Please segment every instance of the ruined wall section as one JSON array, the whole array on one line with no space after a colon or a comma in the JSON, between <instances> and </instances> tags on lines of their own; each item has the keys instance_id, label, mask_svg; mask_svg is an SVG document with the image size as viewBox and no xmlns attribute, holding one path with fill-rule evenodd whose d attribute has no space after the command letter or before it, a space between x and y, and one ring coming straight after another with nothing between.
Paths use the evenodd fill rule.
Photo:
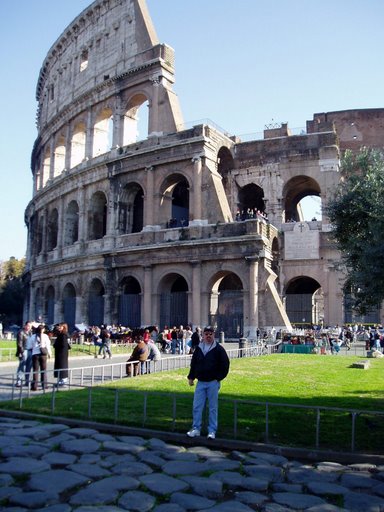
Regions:
<instances>
[{"instance_id":1,"label":"ruined wall section","mask_svg":"<svg viewBox=\"0 0 384 512\"><path fill-rule=\"evenodd\" d=\"M382 148L384 141L384 109L378 108L376 109L357 109L313 114L313 120L307 122L307 133L313 133L320 132L334 128L337 133L341 151L348 149L357 151L363 146Z\"/></svg>"},{"instance_id":2,"label":"ruined wall section","mask_svg":"<svg viewBox=\"0 0 384 512\"><path fill-rule=\"evenodd\" d=\"M107 2L98 0L85 10L69 25L50 50L42 66L37 84L36 97L39 104L38 121L39 126L46 124L60 111L87 91L103 83L106 79L118 76L153 59L150 50L159 43L149 17L145 18L140 9L141 3L134 0L111 0Z\"/></svg>"}]
</instances>

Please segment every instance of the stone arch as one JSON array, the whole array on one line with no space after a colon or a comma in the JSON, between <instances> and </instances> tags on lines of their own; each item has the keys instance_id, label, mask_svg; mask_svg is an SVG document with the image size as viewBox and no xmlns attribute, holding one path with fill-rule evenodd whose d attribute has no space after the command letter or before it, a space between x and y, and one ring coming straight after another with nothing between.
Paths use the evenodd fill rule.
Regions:
<instances>
[{"instance_id":1,"label":"stone arch","mask_svg":"<svg viewBox=\"0 0 384 512\"><path fill-rule=\"evenodd\" d=\"M66 246L71 245L78 241L79 227L79 207L77 201L73 200L67 205L65 213L64 224L64 245Z\"/></svg>"},{"instance_id":2,"label":"stone arch","mask_svg":"<svg viewBox=\"0 0 384 512\"><path fill-rule=\"evenodd\" d=\"M244 300L243 283L238 275L229 271L221 271L214 276L211 280L211 288L209 318L209 323L214 326L216 331L225 333L226 338L238 338L243 334L244 324Z\"/></svg>"},{"instance_id":3,"label":"stone arch","mask_svg":"<svg viewBox=\"0 0 384 512\"><path fill-rule=\"evenodd\" d=\"M70 333L74 330L76 319L76 289L72 283L66 283L63 289L62 298L63 319L68 325Z\"/></svg>"},{"instance_id":4,"label":"stone arch","mask_svg":"<svg viewBox=\"0 0 384 512\"><path fill-rule=\"evenodd\" d=\"M94 278L91 282L89 287L88 298L88 325L102 325L104 322L104 300L105 290L104 286L102 282L99 278Z\"/></svg>"},{"instance_id":5,"label":"stone arch","mask_svg":"<svg viewBox=\"0 0 384 512\"><path fill-rule=\"evenodd\" d=\"M120 195L118 207L119 207L118 220L118 230L119 234L136 233L142 231L144 223L144 193L142 187L136 183L131 183L124 186Z\"/></svg>"},{"instance_id":6,"label":"stone arch","mask_svg":"<svg viewBox=\"0 0 384 512\"><path fill-rule=\"evenodd\" d=\"M148 107L149 103L146 94L136 92L128 102L126 110L124 114L123 141L123 145L128 145L147 138L149 132Z\"/></svg>"},{"instance_id":7,"label":"stone arch","mask_svg":"<svg viewBox=\"0 0 384 512\"><path fill-rule=\"evenodd\" d=\"M299 204L304 198L312 196L321 197L321 190L317 181L308 176L302 175L298 175L289 180L285 185L283 191L283 202L284 218L283 217L284 222L310 220L312 219L304 219L303 211Z\"/></svg>"},{"instance_id":8,"label":"stone arch","mask_svg":"<svg viewBox=\"0 0 384 512\"><path fill-rule=\"evenodd\" d=\"M217 156L217 168L219 173L222 177L223 186L227 195L230 195L229 184L228 174L234 169L234 160L231 151L226 147L224 146L219 149Z\"/></svg>"},{"instance_id":9,"label":"stone arch","mask_svg":"<svg viewBox=\"0 0 384 512\"><path fill-rule=\"evenodd\" d=\"M176 172L167 178L161 187L162 193L160 208L162 215L162 219L165 216L168 227L179 227L188 226L189 222L189 194L190 186L186 177Z\"/></svg>"},{"instance_id":10,"label":"stone arch","mask_svg":"<svg viewBox=\"0 0 384 512\"><path fill-rule=\"evenodd\" d=\"M142 290L139 282L134 276L126 276L121 281L119 285L119 306L118 323L121 325L132 328L139 327L141 324L141 304Z\"/></svg>"},{"instance_id":11,"label":"stone arch","mask_svg":"<svg viewBox=\"0 0 384 512\"><path fill-rule=\"evenodd\" d=\"M66 149L65 142L65 138L63 135L59 135L56 142L56 146L54 150L54 169L53 176L56 177L60 175L64 171L65 167Z\"/></svg>"},{"instance_id":12,"label":"stone arch","mask_svg":"<svg viewBox=\"0 0 384 512\"><path fill-rule=\"evenodd\" d=\"M88 215L88 236L89 240L95 240L103 238L106 234L107 218L107 200L104 192L98 191L92 195L89 208Z\"/></svg>"},{"instance_id":13,"label":"stone arch","mask_svg":"<svg viewBox=\"0 0 384 512\"><path fill-rule=\"evenodd\" d=\"M50 213L48 218L47 229L47 251L51 251L57 247L58 237L58 224L59 218L58 211L55 207Z\"/></svg>"},{"instance_id":14,"label":"stone arch","mask_svg":"<svg viewBox=\"0 0 384 512\"><path fill-rule=\"evenodd\" d=\"M113 119L112 110L109 108L103 108L97 116L93 129L93 147L92 156L96 157L109 151L112 145L113 125Z\"/></svg>"},{"instance_id":15,"label":"stone arch","mask_svg":"<svg viewBox=\"0 0 384 512\"><path fill-rule=\"evenodd\" d=\"M184 326L188 324L188 295L189 289L187 281L183 276L176 272L166 274L161 280L159 284L160 309L160 324L162 327L167 326Z\"/></svg>"},{"instance_id":16,"label":"stone arch","mask_svg":"<svg viewBox=\"0 0 384 512\"><path fill-rule=\"evenodd\" d=\"M45 313L46 323L51 326L54 322L54 314L55 294L55 290L54 288L51 284L47 289L45 295Z\"/></svg>"},{"instance_id":17,"label":"stone arch","mask_svg":"<svg viewBox=\"0 0 384 512\"><path fill-rule=\"evenodd\" d=\"M86 137L86 126L84 122L78 122L74 127L71 140L70 169L78 165L85 159Z\"/></svg>"},{"instance_id":18,"label":"stone arch","mask_svg":"<svg viewBox=\"0 0 384 512\"><path fill-rule=\"evenodd\" d=\"M255 217L258 211L262 213L265 213L264 191L261 187L253 183L251 183L246 185L239 190L238 199L238 209L240 212L242 220Z\"/></svg>"},{"instance_id":19,"label":"stone arch","mask_svg":"<svg viewBox=\"0 0 384 512\"><path fill-rule=\"evenodd\" d=\"M286 286L285 295L285 299L286 311L291 324L302 326L311 326L320 322L324 317L324 305L323 292L320 283L312 277L306 276L298 276L289 281Z\"/></svg>"}]
</instances>

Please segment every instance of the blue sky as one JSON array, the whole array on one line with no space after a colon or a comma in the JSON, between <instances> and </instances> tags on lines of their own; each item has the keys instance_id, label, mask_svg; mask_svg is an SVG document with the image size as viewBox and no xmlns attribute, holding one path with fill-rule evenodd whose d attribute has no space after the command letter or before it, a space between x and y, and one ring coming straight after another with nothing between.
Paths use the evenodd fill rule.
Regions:
<instances>
[{"instance_id":1,"label":"blue sky","mask_svg":"<svg viewBox=\"0 0 384 512\"><path fill-rule=\"evenodd\" d=\"M357 108L384 108L383 88L384 70L382 53L384 48L384 1L378 0L253 0L146 0L160 41L174 47L176 54L176 81L174 89L178 95L185 122L189 125L208 118L230 133L241 135L260 133L271 122L288 122L291 128L302 128L314 113ZM84 0L0 0L0 55L2 66L0 89L2 119L0 125L0 219L0 260L23 257L26 249L26 229L24 225L24 211L33 193L29 158L37 134L35 123L36 108L35 91L39 70L48 50L70 22L92 2Z\"/></svg>"}]
</instances>

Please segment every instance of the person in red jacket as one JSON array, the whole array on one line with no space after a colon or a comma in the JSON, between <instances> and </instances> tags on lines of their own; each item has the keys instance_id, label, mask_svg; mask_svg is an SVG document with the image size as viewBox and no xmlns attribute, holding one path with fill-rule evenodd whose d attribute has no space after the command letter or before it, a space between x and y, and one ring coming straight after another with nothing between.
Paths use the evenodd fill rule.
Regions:
<instances>
[{"instance_id":1,"label":"person in red jacket","mask_svg":"<svg viewBox=\"0 0 384 512\"><path fill-rule=\"evenodd\" d=\"M206 401L208 401L209 410L208 423L208 439L215 439L218 423L218 395L221 381L228 375L230 363L228 356L224 348L215 341L213 328L209 326L204 328L202 340L194 351L192 356L188 378L189 385L193 387L195 379L197 379L197 383L194 394L193 407L193 421L192 428L186 433L190 437L195 437L200 436L203 412Z\"/></svg>"}]
</instances>

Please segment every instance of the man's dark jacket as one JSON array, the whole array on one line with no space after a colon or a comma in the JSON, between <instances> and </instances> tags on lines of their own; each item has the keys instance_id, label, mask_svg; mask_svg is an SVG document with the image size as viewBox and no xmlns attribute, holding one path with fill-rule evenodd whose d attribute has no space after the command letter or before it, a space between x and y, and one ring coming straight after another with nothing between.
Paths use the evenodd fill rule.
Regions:
<instances>
[{"instance_id":1,"label":"man's dark jacket","mask_svg":"<svg viewBox=\"0 0 384 512\"><path fill-rule=\"evenodd\" d=\"M215 380L221 381L226 377L229 371L229 366L230 364L228 356L224 348L219 344L215 344L217 345L204 356L204 355L199 345L193 353L191 361L190 370L188 375L188 379L196 379L200 381L207 382Z\"/></svg>"}]
</instances>

